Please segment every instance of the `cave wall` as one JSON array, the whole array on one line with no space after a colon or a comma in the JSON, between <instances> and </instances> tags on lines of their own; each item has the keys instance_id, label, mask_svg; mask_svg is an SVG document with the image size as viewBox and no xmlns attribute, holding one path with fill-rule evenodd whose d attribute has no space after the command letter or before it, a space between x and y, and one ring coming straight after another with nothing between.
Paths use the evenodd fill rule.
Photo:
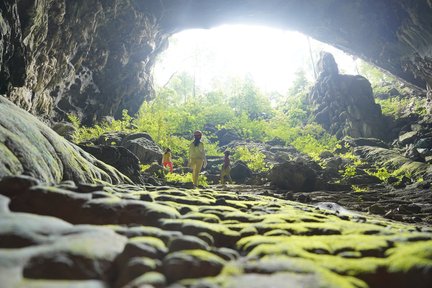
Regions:
<instances>
[{"instance_id":1,"label":"cave wall","mask_svg":"<svg viewBox=\"0 0 432 288\"><path fill-rule=\"evenodd\" d=\"M14 0L0 4L1 13L0 24L1 29L0 54L2 65L0 77L0 94L6 94L8 98L18 105L36 115L56 120L64 119L67 113L75 113L86 123L90 123L109 115L120 117L123 109L128 109L131 113L135 113L143 101L153 96L151 71L155 56L166 40L166 34L160 33L154 13L138 11L132 1L102 0L44 0L40 1L30 0Z\"/></svg>"},{"instance_id":2,"label":"cave wall","mask_svg":"<svg viewBox=\"0 0 432 288\"><path fill-rule=\"evenodd\" d=\"M307 1L293 0L244 0L234 1L190 0L186 1L168 0L8 0L0 3L0 93L33 114L54 120L64 119L67 113L75 113L82 118L84 123L91 123L108 115L120 116L123 109L128 109L132 113L136 112L140 104L153 96L151 72L155 57L166 45L168 35L181 30L191 28L209 28L222 24L263 24L302 32L372 63L410 83L424 89L432 87L432 0L311 0Z\"/></svg>"}]
</instances>

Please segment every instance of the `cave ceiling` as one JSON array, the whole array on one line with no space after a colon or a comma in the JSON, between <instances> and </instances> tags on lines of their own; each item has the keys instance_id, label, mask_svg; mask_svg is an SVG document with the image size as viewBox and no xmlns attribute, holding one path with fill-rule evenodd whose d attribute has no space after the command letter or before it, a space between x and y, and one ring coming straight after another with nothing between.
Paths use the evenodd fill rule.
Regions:
<instances>
[{"instance_id":1,"label":"cave ceiling","mask_svg":"<svg viewBox=\"0 0 432 288\"><path fill-rule=\"evenodd\" d=\"M0 92L23 108L37 115L57 120L64 119L68 113L75 113L88 124L110 115L120 117L122 109L128 109L130 113L135 113L142 102L153 98L152 70L156 56L165 49L169 36L182 30L194 28L210 28L225 24L257 24L298 31L354 55L387 71L408 83L425 90L432 85L432 0L426 0L256 0L86 0L9 0L0 2Z\"/></svg>"}]
</instances>

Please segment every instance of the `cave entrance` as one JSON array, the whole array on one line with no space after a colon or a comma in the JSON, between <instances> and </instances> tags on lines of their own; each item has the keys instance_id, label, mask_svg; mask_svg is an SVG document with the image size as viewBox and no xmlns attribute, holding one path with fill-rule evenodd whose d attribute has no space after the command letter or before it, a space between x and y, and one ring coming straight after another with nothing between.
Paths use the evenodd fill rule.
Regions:
<instances>
[{"instance_id":1,"label":"cave entrance","mask_svg":"<svg viewBox=\"0 0 432 288\"><path fill-rule=\"evenodd\" d=\"M326 51L333 54L342 73L349 74L359 74L358 67L358 60L333 47L310 38L298 32L273 28L265 26L235 25L226 25L206 30L201 29L185 30L170 37L170 47L160 55L154 67L154 75L156 87L172 87L182 94L184 100L193 97L231 85L233 81L246 78L253 82L263 93L270 95L275 93L285 95L301 77L312 83L316 77L315 63L318 59L320 51Z\"/></svg>"}]
</instances>

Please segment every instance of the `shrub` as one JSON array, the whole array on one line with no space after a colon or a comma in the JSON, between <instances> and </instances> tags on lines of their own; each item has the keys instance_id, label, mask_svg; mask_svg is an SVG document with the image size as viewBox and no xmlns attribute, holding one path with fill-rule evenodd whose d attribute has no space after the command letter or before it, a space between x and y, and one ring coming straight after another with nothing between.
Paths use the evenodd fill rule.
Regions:
<instances>
[{"instance_id":1,"label":"shrub","mask_svg":"<svg viewBox=\"0 0 432 288\"><path fill-rule=\"evenodd\" d=\"M192 182L192 173L186 173L182 174L176 173L169 173L165 175L165 179L170 182L178 182L185 183ZM208 186L207 177L204 175L199 175L198 181L198 185L205 186L205 187Z\"/></svg>"},{"instance_id":2,"label":"shrub","mask_svg":"<svg viewBox=\"0 0 432 288\"><path fill-rule=\"evenodd\" d=\"M238 146L235 150L233 155L233 159L240 160L246 163L251 170L255 172L259 172L268 171L270 168L265 161L265 156L258 148L254 147L250 149L248 147L244 146Z\"/></svg>"}]
</instances>

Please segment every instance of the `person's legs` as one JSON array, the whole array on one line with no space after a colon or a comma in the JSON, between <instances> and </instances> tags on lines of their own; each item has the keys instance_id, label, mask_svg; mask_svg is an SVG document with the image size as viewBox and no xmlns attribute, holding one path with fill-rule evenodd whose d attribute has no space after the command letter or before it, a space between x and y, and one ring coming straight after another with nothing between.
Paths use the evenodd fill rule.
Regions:
<instances>
[{"instance_id":1,"label":"person's legs","mask_svg":"<svg viewBox=\"0 0 432 288\"><path fill-rule=\"evenodd\" d=\"M224 185L225 183L225 179L224 179L226 175L226 169L222 168L221 173L221 184Z\"/></svg>"},{"instance_id":2,"label":"person's legs","mask_svg":"<svg viewBox=\"0 0 432 288\"><path fill-rule=\"evenodd\" d=\"M232 169L228 168L226 172L226 174L229 184L233 184L231 183L233 182L231 177L230 174L230 170Z\"/></svg>"},{"instance_id":3,"label":"person's legs","mask_svg":"<svg viewBox=\"0 0 432 288\"><path fill-rule=\"evenodd\" d=\"M203 164L203 160L201 159L192 159L192 170L193 168L192 177L193 183L196 187L198 184L198 178L199 174L201 171Z\"/></svg>"},{"instance_id":4,"label":"person's legs","mask_svg":"<svg viewBox=\"0 0 432 288\"><path fill-rule=\"evenodd\" d=\"M169 170L172 174L173 170L173 162L167 162L167 166L169 167Z\"/></svg>"}]
</instances>

